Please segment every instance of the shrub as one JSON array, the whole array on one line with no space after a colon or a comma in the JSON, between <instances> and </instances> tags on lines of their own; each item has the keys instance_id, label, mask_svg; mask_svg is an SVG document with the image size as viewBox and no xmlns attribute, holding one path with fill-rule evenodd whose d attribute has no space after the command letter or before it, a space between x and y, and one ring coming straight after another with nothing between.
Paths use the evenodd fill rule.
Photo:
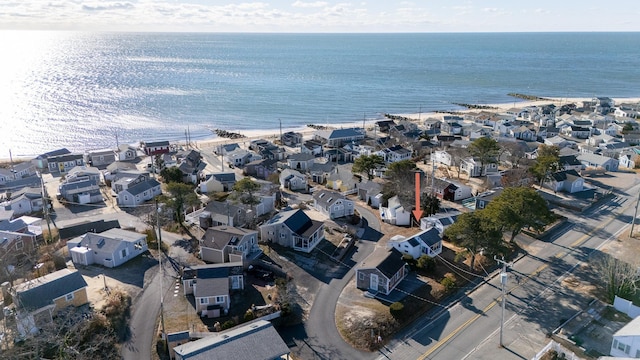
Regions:
<instances>
[{"instance_id":1,"label":"shrub","mask_svg":"<svg viewBox=\"0 0 640 360\"><path fill-rule=\"evenodd\" d=\"M401 318L403 314L404 310L404 305L400 302L393 302L389 307L390 312L393 317L396 318Z\"/></svg>"},{"instance_id":2,"label":"shrub","mask_svg":"<svg viewBox=\"0 0 640 360\"><path fill-rule=\"evenodd\" d=\"M435 259L430 257L426 255L422 255L417 260L416 264L418 268L427 271L432 271L434 270L436 266Z\"/></svg>"},{"instance_id":3,"label":"shrub","mask_svg":"<svg viewBox=\"0 0 640 360\"><path fill-rule=\"evenodd\" d=\"M245 322L250 321L256 318L254 312L250 309L249 309L245 312L244 316L244 320Z\"/></svg>"},{"instance_id":4,"label":"shrub","mask_svg":"<svg viewBox=\"0 0 640 360\"><path fill-rule=\"evenodd\" d=\"M228 329L234 327L236 325L234 321L233 320L229 320L225 322L224 322L221 327L222 330Z\"/></svg>"},{"instance_id":5,"label":"shrub","mask_svg":"<svg viewBox=\"0 0 640 360\"><path fill-rule=\"evenodd\" d=\"M456 286L456 281L454 277L449 275L447 275L442 279L440 283L444 287L446 291L450 291L451 290Z\"/></svg>"},{"instance_id":6,"label":"shrub","mask_svg":"<svg viewBox=\"0 0 640 360\"><path fill-rule=\"evenodd\" d=\"M59 270L67 268L65 258L63 256L53 254L53 263L55 267L56 270Z\"/></svg>"}]
</instances>

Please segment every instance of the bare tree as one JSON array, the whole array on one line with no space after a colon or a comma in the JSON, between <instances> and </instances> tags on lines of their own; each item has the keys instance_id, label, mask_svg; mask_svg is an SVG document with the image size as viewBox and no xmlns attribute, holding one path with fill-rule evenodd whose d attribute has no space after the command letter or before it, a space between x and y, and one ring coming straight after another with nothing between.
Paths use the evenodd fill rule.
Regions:
<instances>
[{"instance_id":1,"label":"bare tree","mask_svg":"<svg viewBox=\"0 0 640 360\"><path fill-rule=\"evenodd\" d=\"M630 264L613 257L609 254L603 253L597 257L593 263L593 267L595 272L600 275L599 277L602 281L601 285L604 289L608 300L612 303L616 295L629 300L638 290L638 282L640 279L638 272L638 264Z\"/></svg>"}]
</instances>

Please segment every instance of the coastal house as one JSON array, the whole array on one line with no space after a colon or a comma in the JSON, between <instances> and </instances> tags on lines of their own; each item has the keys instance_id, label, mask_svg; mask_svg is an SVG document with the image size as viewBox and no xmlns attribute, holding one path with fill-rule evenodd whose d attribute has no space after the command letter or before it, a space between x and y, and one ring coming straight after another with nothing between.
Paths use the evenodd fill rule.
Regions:
<instances>
[{"instance_id":1,"label":"coastal house","mask_svg":"<svg viewBox=\"0 0 640 360\"><path fill-rule=\"evenodd\" d=\"M369 265L366 260L359 268L356 268L356 287L360 289L367 290L374 293L381 293L388 296L407 275L408 273L407 265L403 259L403 254L393 247L387 252L386 256L378 261L373 260Z\"/></svg>"},{"instance_id":2,"label":"coastal house","mask_svg":"<svg viewBox=\"0 0 640 360\"><path fill-rule=\"evenodd\" d=\"M559 168L563 170L573 170L578 171L582 170L583 166L583 164L578 160L576 155L567 155L565 156L559 156L558 165L559 163Z\"/></svg>"},{"instance_id":3,"label":"coastal house","mask_svg":"<svg viewBox=\"0 0 640 360\"><path fill-rule=\"evenodd\" d=\"M282 134L281 139L280 137L281 144L291 147L298 146L302 141L303 137L302 133L289 131Z\"/></svg>"},{"instance_id":4,"label":"coastal house","mask_svg":"<svg viewBox=\"0 0 640 360\"><path fill-rule=\"evenodd\" d=\"M349 143L359 143L363 140L365 136L363 128L347 128L345 129L321 130L316 131L313 136L313 139L318 141L324 144L329 147L341 147Z\"/></svg>"},{"instance_id":5,"label":"coastal house","mask_svg":"<svg viewBox=\"0 0 640 360\"><path fill-rule=\"evenodd\" d=\"M564 134L573 138L582 139L588 139L591 134L591 130L590 128L573 125L569 127L562 130L560 131Z\"/></svg>"},{"instance_id":6,"label":"coastal house","mask_svg":"<svg viewBox=\"0 0 640 360\"><path fill-rule=\"evenodd\" d=\"M610 355L618 359L640 358L640 317L636 317L620 329L613 334L612 344L611 346Z\"/></svg>"},{"instance_id":7,"label":"coastal house","mask_svg":"<svg viewBox=\"0 0 640 360\"><path fill-rule=\"evenodd\" d=\"M290 349L269 321L258 320L217 333L213 333L203 338L177 346L173 349L176 360L228 359L242 359L289 360Z\"/></svg>"},{"instance_id":8,"label":"coastal house","mask_svg":"<svg viewBox=\"0 0 640 360\"><path fill-rule=\"evenodd\" d=\"M378 155L382 157L388 163L399 162L397 161L407 160L411 159L412 151L403 147L400 145L394 145L394 146L386 148L382 150L377 152Z\"/></svg>"},{"instance_id":9,"label":"coastal house","mask_svg":"<svg viewBox=\"0 0 640 360\"><path fill-rule=\"evenodd\" d=\"M65 155L52 156L48 157L47 160L48 168L51 173L65 173L77 166L85 166L83 154L63 154Z\"/></svg>"},{"instance_id":10,"label":"coastal house","mask_svg":"<svg viewBox=\"0 0 640 360\"><path fill-rule=\"evenodd\" d=\"M133 146L128 144L120 144L114 151L116 161L135 161L137 158L137 151L136 147Z\"/></svg>"},{"instance_id":11,"label":"coastal house","mask_svg":"<svg viewBox=\"0 0 640 360\"><path fill-rule=\"evenodd\" d=\"M442 164L448 166L449 166L453 165L453 161L452 156L450 153L445 150L435 150L431 155L430 160L435 162L438 164Z\"/></svg>"},{"instance_id":12,"label":"coastal house","mask_svg":"<svg viewBox=\"0 0 640 360\"><path fill-rule=\"evenodd\" d=\"M134 172L137 174L142 174L137 168L135 164L128 162L116 161L108 165L106 169L102 172L104 180L107 185L112 186L112 181L118 180L119 174Z\"/></svg>"},{"instance_id":13,"label":"coastal house","mask_svg":"<svg viewBox=\"0 0 640 360\"><path fill-rule=\"evenodd\" d=\"M69 202L84 204L102 202L102 195L100 191L100 172L96 167L76 166L70 170L64 181L61 182L59 186L59 196Z\"/></svg>"},{"instance_id":14,"label":"coastal house","mask_svg":"<svg viewBox=\"0 0 640 360\"><path fill-rule=\"evenodd\" d=\"M287 159L287 164L289 168L305 172L309 170L314 165L316 157L312 154L308 153L297 153L290 155Z\"/></svg>"},{"instance_id":15,"label":"coastal house","mask_svg":"<svg viewBox=\"0 0 640 360\"><path fill-rule=\"evenodd\" d=\"M5 265L10 264L14 265L27 254L31 254L36 245L37 238L42 235L42 228L36 225L41 219L23 216L17 219L8 219L0 221L0 255Z\"/></svg>"},{"instance_id":16,"label":"coastal house","mask_svg":"<svg viewBox=\"0 0 640 360\"><path fill-rule=\"evenodd\" d=\"M401 203L397 195L388 199L388 206L380 206L379 209L380 216L383 221L390 224L400 226L406 226L410 225L411 214L411 210L406 210Z\"/></svg>"},{"instance_id":17,"label":"coastal house","mask_svg":"<svg viewBox=\"0 0 640 360\"><path fill-rule=\"evenodd\" d=\"M261 241L270 243L275 242L282 246L290 247L297 251L300 251L308 253L312 251L319 242L324 239L324 222L313 220L306 215L302 209L293 209L291 210L284 210L278 213L264 224L260 226L260 233Z\"/></svg>"},{"instance_id":18,"label":"coastal house","mask_svg":"<svg viewBox=\"0 0 640 360\"><path fill-rule=\"evenodd\" d=\"M323 154L323 149L322 142L318 141L311 140L307 140L302 143L300 147L300 152L303 153L307 153L311 154L315 156L319 156Z\"/></svg>"},{"instance_id":19,"label":"coastal house","mask_svg":"<svg viewBox=\"0 0 640 360\"><path fill-rule=\"evenodd\" d=\"M441 234L437 228L433 227L427 230L422 230L416 234L408 238L401 235L396 235L391 238L387 244L387 248L393 248L402 253L410 255L415 259L417 259L424 255L434 258L442 252L442 241Z\"/></svg>"},{"instance_id":20,"label":"coastal house","mask_svg":"<svg viewBox=\"0 0 640 360\"><path fill-rule=\"evenodd\" d=\"M194 150L190 150L190 151L178 153L176 157L178 163L177 168L182 172L183 176L183 181L188 183L197 184L202 177L202 173L206 166L206 163L202 161L202 156L199 151Z\"/></svg>"},{"instance_id":21,"label":"coastal house","mask_svg":"<svg viewBox=\"0 0 640 360\"><path fill-rule=\"evenodd\" d=\"M353 201L348 199L343 195L337 192L329 190L321 190L314 192L313 197L314 203L313 205L316 210L327 216L331 219L334 219L353 215L355 207Z\"/></svg>"},{"instance_id":22,"label":"coastal house","mask_svg":"<svg viewBox=\"0 0 640 360\"><path fill-rule=\"evenodd\" d=\"M352 164L349 163L336 166L326 178L326 182L325 186L329 189L332 189L340 192L351 193L355 193L357 188L357 184L360 183L360 178L353 175L352 168Z\"/></svg>"},{"instance_id":23,"label":"coastal house","mask_svg":"<svg viewBox=\"0 0 640 360\"><path fill-rule=\"evenodd\" d=\"M236 182L235 172L215 172L217 173L207 174L202 182L199 184L200 192L204 194L212 192L218 192L231 191Z\"/></svg>"},{"instance_id":24,"label":"coastal house","mask_svg":"<svg viewBox=\"0 0 640 360\"><path fill-rule=\"evenodd\" d=\"M106 231L99 233L90 232L72 239L67 242L67 247L73 263L77 265L86 265L96 264L111 268L119 266L132 259L140 255L148 250L148 246L146 242L146 235L139 233L118 228L113 228Z\"/></svg>"},{"instance_id":25,"label":"coastal house","mask_svg":"<svg viewBox=\"0 0 640 360\"><path fill-rule=\"evenodd\" d=\"M380 199L382 198L377 195L381 195L382 189L382 184L374 181L364 181L357 184L358 192L358 198L373 208L378 208L380 204Z\"/></svg>"},{"instance_id":26,"label":"coastal house","mask_svg":"<svg viewBox=\"0 0 640 360\"><path fill-rule=\"evenodd\" d=\"M308 174L308 178L313 182L319 184L325 184L330 175L336 170L337 164L329 162L325 163L316 163L309 169Z\"/></svg>"},{"instance_id":27,"label":"coastal house","mask_svg":"<svg viewBox=\"0 0 640 360\"><path fill-rule=\"evenodd\" d=\"M247 164L253 161L261 160L262 158L260 155L251 151L239 148L238 149L228 152L222 157L224 161L231 166L242 167Z\"/></svg>"},{"instance_id":28,"label":"coastal house","mask_svg":"<svg viewBox=\"0 0 640 360\"><path fill-rule=\"evenodd\" d=\"M116 156L115 152L111 149L103 149L101 150L95 150L87 151L84 155L84 162L92 167L103 168L116 161Z\"/></svg>"},{"instance_id":29,"label":"coastal house","mask_svg":"<svg viewBox=\"0 0 640 360\"><path fill-rule=\"evenodd\" d=\"M595 154L581 154L576 157L583 165L584 169L593 168L600 168L606 171L611 171L613 172L618 171L619 162L615 159Z\"/></svg>"},{"instance_id":30,"label":"coastal house","mask_svg":"<svg viewBox=\"0 0 640 360\"><path fill-rule=\"evenodd\" d=\"M295 170L291 169L283 169L279 177L281 188L286 189L293 191L307 190L308 185L306 176Z\"/></svg>"},{"instance_id":31,"label":"coastal house","mask_svg":"<svg viewBox=\"0 0 640 360\"><path fill-rule=\"evenodd\" d=\"M111 187L112 191L116 194L118 194L124 190L128 189L128 188L147 181L151 179L149 173L136 170L126 171L119 172L111 177L112 178Z\"/></svg>"},{"instance_id":32,"label":"coastal house","mask_svg":"<svg viewBox=\"0 0 640 360\"><path fill-rule=\"evenodd\" d=\"M195 308L197 313L203 317L214 318L226 315L231 305L230 291L244 290L244 271L242 262L231 262L227 263L200 265L192 265L184 268L182 272L182 279L184 295L193 295L195 299Z\"/></svg>"},{"instance_id":33,"label":"coastal house","mask_svg":"<svg viewBox=\"0 0 640 360\"><path fill-rule=\"evenodd\" d=\"M434 178L432 181L433 192L438 198L449 201L460 201L472 197L472 190L469 186L462 184L453 182L449 180Z\"/></svg>"},{"instance_id":34,"label":"coastal house","mask_svg":"<svg viewBox=\"0 0 640 360\"><path fill-rule=\"evenodd\" d=\"M386 119L388 120L384 120L376 121L374 125L376 132L384 133L388 133L390 129L396 126L396 124L394 120Z\"/></svg>"},{"instance_id":35,"label":"coastal house","mask_svg":"<svg viewBox=\"0 0 640 360\"><path fill-rule=\"evenodd\" d=\"M561 148L568 147L573 147L576 145L575 142L567 140L559 136L556 136L552 137L548 137L544 140L544 144L550 146L556 146L561 149Z\"/></svg>"},{"instance_id":36,"label":"coastal house","mask_svg":"<svg viewBox=\"0 0 640 360\"><path fill-rule=\"evenodd\" d=\"M240 227L244 226L248 219L247 212L245 209L228 201L223 202L215 201L210 201L205 207L198 215L200 227L205 230L212 226L225 225L231 227L236 226Z\"/></svg>"},{"instance_id":37,"label":"coastal house","mask_svg":"<svg viewBox=\"0 0 640 360\"><path fill-rule=\"evenodd\" d=\"M498 165L494 162L483 165L480 161L471 157L468 157L461 160L460 169L463 172L467 174L471 177L478 177L498 172Z\"/></svg>"},{"instance_id":38,"label":"coastal house","mask_svg":"<svg viewBox=\"0 0 640 360\"><path fill-rule=\"evenodd\" d=\"M498 196L503 192L504 188L495 188L490 190L480 193L473 197L465 200L462 203L464 206L472 210L480 209L484 209L494 198Z\"/></svg>"},{"instance_id":39,"label":"coastal house","mask_svg":"<svg viewBox=\"0 0 640 360\"><path fill-rule=\"evenodd\" d=\"M240 147L238 143L231 143L227 144L223 144L219 145L215 148L214 153L217 155L223 155L223 156L236 150L240 149Z\"/></svg>"},{"instance_id":40,"label":"coastal house","mask_svg":"<svg viewBox=\"0 0 640 360\"><path fill-rule=\"evenodd\" d=\"M26 187L15 191L11 191L7 197L0 197L0 209L11 211L16 216L38 212L43 210L43 200L42 187Z\"/></svg>"},{"instance_id":41,"label":"coastal house","mask_svg":"<svg viewBox=\"0 0 640 360\"><path fill-rule=\"evenodd\" d=\"M170 145L169 141L156 141L154 142L142 142L144 153L148 156L153 156L170 153Z\"/></svg>"},{"instance_id":42,"label":"coastal house","mask_svg":"<svg viewBox=\"0 0 640 360\"><path fill-rule=\"evenodd\" d=\"M0 168L0 186L4 186L12 182L22 179L35 176L36 174L36 170L35 165L27 161L28 162L23 162L12 164L7 168Z\"/></svg>"},{"instance_id":43,"label":"coastal house","mask_svg":"<svg viewBox=\"0 0 640 360\"><path fill-rule=\"evenodd\" d=\"M49 168L48 165L48 159L51 157L56 157L61 155L72 154L69 150L65 148L50 151L39 155L31 160L32 164L38 169L44 170Z\"/></svg>"},{"instance_id":44,"label":"coastal house","mask_svg":"<svg viewBox=\"0 0 640 360\"><path fill-rule=\"evenodd\" d=\"M156 179L148 179L147 180L128 186L117 193L117 202L120 207L135 207L140 205L147 201L154 199L157 196L162 194L161 185Z\"/></svg>"},{"instance_id":45,"label":"coastal house","mask_svg":"<svg viewBox=\"0 0 640 360\"><path fill-rule=\"evenodd\" d=\"M30 280L15 286L12 290L12 294L18 313L17 319L19 332L23 335L36 332L38 327L52 321L53 316L56 312L69 306L78 307L88 303L87 284L79 271L65 268L43 276Z\"/></svg>"},{"instance_id":46,"label":"coastal house","mask_svg":"<svg viewBox=\"0 0 640 360\"><path fill-rule=\"evenodd\" d=\"M214 263L244 262L248 259L255 259L263 252L258 245L258 231L221 225L208 228L203 236L200 240L200 258L204 261Z\"/></svg>"},{"instance_id":47,"label":"coastal house","mask_svg":"<svg viewBox=\"0 0 640 360\"><path fill-rule=\"evenodd\" d=\"M584 190L584 180L576 170L571 169L557 172L551 174L551 179L544 183L545 187L549 188L555 192L562 191L572 193L580 192Z\"/></svg>"},{"instance_id":48,"label":"coastal house","mask_svg":"<svg viewBox=\"0 0 640 360\"><path fill-rule=\"evenodd\" d=\"M247 176L251 176L258 179L267 179L273 174L277 173L278 169L278 160L261 159L246 164L244 169Z\"/></svg>"},{"instance_id":49,"label":"coastal house","mask_svg":"<svg viewBox=\"0 0 640 360\"><path fill-rule=\"evenodd\" d=\"M430 216L422 218L420 221L420 229L425 230L429 230L435 228L440 234L442 236L445 230L456 221L457 217L462 213L459 211L448 211L434 214Z\"/></svg>"},{"instance_id":50,"label":"coastal house","mask_svg":"<svg viewBox=\"0 0 640 360\"><path fill-rule=\"evenodd\" d=\"M640 148L633 148L622 151L618 159L619 167L629 168L630 169L634 169L640 166Z\"/></svg>"}]
</instances>

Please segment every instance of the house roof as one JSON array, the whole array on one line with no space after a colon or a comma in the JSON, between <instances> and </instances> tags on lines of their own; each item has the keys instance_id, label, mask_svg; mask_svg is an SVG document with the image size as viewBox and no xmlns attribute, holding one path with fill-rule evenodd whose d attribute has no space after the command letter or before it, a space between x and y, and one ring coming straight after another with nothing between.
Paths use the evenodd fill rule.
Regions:
<instances>
[{"instance_id":1,"label":"house roof","mask_svg":"<svg viewBox=\"0 0 640 360\"><path fill-rule=\"evenodd\" d=\"M135 196L140 194L146 191L160 186L160 184L157 180L153 179L149 179L145 181L144 181L133 186L123 191L128 191L131 195Z\"/></svg>"},{"instance_id":2,"label":"house roof","mask_svg":"<svg viewBox=\"0 0 640 360\"><path fill-rule=\"evenodd\" d=\"M232 227L224 225L218 226L208 228L202 238L202 245L200 246L221 250L226 246L240 240L247 235L257 235L257 231L241 228Z\"/></svg>"},{"instance_id":3,"label":"house roof","mask_svg":"<svg viewBox=\"0 0 640 360\"><path fill-rule=\"evenodd\" d=\"M68 149L64 148L60 148L62 149L59 149L44 153L36 157L36 159L42 159L50 157L62 155L71 153Z\"/></svg>"},{"instance_id":4,"label":"house roof","mask_svg":"<svg viewBox=\"0 0 640 360\"><path fill-rule=\"evenodd\" d=\"M424 230L414 236L413 238L418 238L427 245L430 246L437 244L437 243L442 241L438 230L435 227L428 230Z\"/></svg>"},{"instance_id":5,"label":"house roof","mask_svg":"<svg viewBox=\"0 0 640 360\"><path fill-rule=\"evenodd\" d=\"M309 153L294 153L296 154L289 155L288 159L295 161L308 161L316 158L315 157L315 156Z\"/></svg>"},{"instance_id":6,"label":"house roof","mask_svg":"<svg viewBox=\"0 0 640 360\"><path fill-rule=\"evenodd\" d=\"M564 165L575 166L582 165L582 164L577 158L575 155L568 155L566 156L561 156L559 157L559 161L560 165Z\"/></svg>"},{"instance_id":7,"label":"house roof","mask_svg":"<svg viewBox=\"0 0 640 360\"><path fill-rule=\"evenodd\" d=\"M211 176L220 182L235 182L236 180L235 174L234 172L230 172L228 173L215 173L211 174Z\"/></svg>"},{"instance_id":8,"label":"house roof","mask_svg":"<svg viewBox=\"0 0 640 360\"><path fill-rule=\"evenodd\" d=\"M62 154L64 155L52 156L48 157L49 162L53 163L54 162L64 162L73 160L74 161L79 159L83 159L83 154Z\"/></svg>"},{"instance_id":9,"label":"house roof","mask_svg":"<svg viewBox=\"0 0 640 360\"><path fill-rule=\"evenodd\" d=\"M106 170L109 172L119 171L124 170L137 170L137 168L135 164L126 162L116 161L107 166Z\"/></svg>"},{"instance_id":10,"label":"house roof","mask_svg":"<svg viewBox=\"0 0 640 360\"><path fill-rule=\"evenodd\" d=\"M329 190L321 190L313 193L313 197L316 202L324 207L330 206L335 203L339 200L346 199L343 195L337 192Z\"/></svg>"},{"instance_id":11,"label":"house roof","mask_svg":"<svg viewBox=\"0 0 640 360\"><path fill-rule=\"evenodd\" d=\"M214 296L229 295L229 287L228 270L224 276L212 278L205 278L203 279L199 278L196 285L194 287L194 297L209 297Z\"/></svg>"},{"instance_id":12,"label":"house roof","mask_svg":"<svg viewBox=\"0 0 640 360\"><path fill-rule=\"evenodd\" d=\"M227 202L211 201L206 206L206 211L212 214L218 214L223 215L226 217L228 213L232 219L235 215L243 210L242 208L231 203Z\"/></svg>"},{"instance_id":13,"label":"house roof","mask_svg":"<svg viewBox=\"0 0 640 360\"><path fill-rule=\"evenodd\" d=\"M375 267L381 272L388 278L393 277L401 268L405 266L405 262L402 258L403 254L396 249L395 248L391 248L388 255Z\"/></svg>"},{"instance_id":14,"label":"house roof","mask_svg":"<svg viewBox=\"0 0 640 360\"><path fill-rule=\"evenodd\" d=\"M106 231L99 233L90 232L70 240L66 243L76 247L87 247L96 251L111 254L116 251L122 242L128 242L133 243L145 239L145 235L139 233L121 229L119 228L113 228Z\"/></svg>"},{"instance_id":15,"label":"house roof","mask_svg":"<svg viewBox=\"0 0 640 360\"><path fill-rule=\"evenodd\" d=\"M614 337L619 336L636 336L640 335L640 317L636 317L628 323L623 327L613 334Z\"/></svg>"},{"instance_id":16,"label":"house roof","mask_svg":"<svg viewBox=\"0 0 640 360\"><path fill-rule=\"evenodd\" d=\"M348 128L346 129L338 129L332 130L327 138L330 139L336 139L352 137L364 136L361 128Z\"/></svg>"},{"instance_id":17,"label":"house roof","mask_svg":"<svg viewBox=\"0 0 640 360\"><path fill-rule=\"evenodd\" d=\"M208 297L212 296L225 295L229 293L229 275L242 274L242 262L227 263L189 266L183 270L183 279L197 279L197 284L194 290L194 297Z\"/></svg>"},{"instance_id":18,"label":"house roof","mask_svg":"<svg viewBox=\"0 0 640 360\"><path fill-rule=\"evenodd\" d=\"M270 219L265 225L283 224L287 226L290 230L296 234L304 237L308 237L314 233L319 227L323 225L323 222L311 220L301 209L292 209L294 210L282 211Z\"/></svg>"},{"instance_id":19,"label":"house roof","mask_svg":"<svg viewBox=\"0 0 640 360\"><path fill-rule=\"evenodd\" d=\"M289 354L290 350L278 333L268 321L260 320L209 336L196 341L183 344L174 348L174 351L185 360L210 360L214 359L237 360L243 360L247 359L258 360L268 360L280 358L283 355Z\"/></svg>"},{"instance_id":20,"label":"house roof","mask_svg":"<svg viewBox=\"0 0 640 360\"><path fill-rule=\"evenodd\" d=\"M53 300L60 297L78 290L87 287L87 284L80 273L76 270L64 269L60 270L15 286L15 289L17 299L16 303L21 307L28 311L36 310L48 305L53 304Z\"/></svg>"},{"instance_id":21,"label":"house roof","mask_svg":"<svg viewBox=\"0 0 640 360\"><path fill-rule=\"evenodd\" d=\"M591 154L585 153L586 154L581 154L576 157L580 161L585 161L589 163L594 164L601 165L611 161L613 161L613 159L611 158L595 154Z\"/></svg>"},{"instance_id":22,"label":"house roof","mask_svg":"<svg viewBox=\"0 0 640 360\"><path fill-rule=\"evenodd\" d=\"M145 146L146 148L155 147L167 147L170 145L169 141L157 141L153 142L145 142Z\"/></svg>"},{"instance_id":23,"label":"house roof","mask_svg":"<svg viewBox=\"0 0 640 360\"><path fill-rule=\"evenodd\" d=\"M579 178L580 176L576 171L576 170L571 169L569 170L562 171L556 172L551 174L551 176L554 180L558 182L567 180L567 179L571 180L572 179Z\"/></svg>"}]
</instances>

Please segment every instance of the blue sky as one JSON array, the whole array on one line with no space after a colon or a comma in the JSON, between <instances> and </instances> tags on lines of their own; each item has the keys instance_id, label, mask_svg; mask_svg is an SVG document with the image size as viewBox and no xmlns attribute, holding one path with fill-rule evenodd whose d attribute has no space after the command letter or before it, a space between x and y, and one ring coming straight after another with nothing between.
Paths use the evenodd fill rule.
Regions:
<instances>
[{"instance_id":1,"label":"blue sky","mask_svg":"<svg viewBox=\"0 0 640 360\"><path fill-rule=\"evenodd\" d=\"M392 0L372 1L288 0L239 1L221 0L0 0L0 29L144 31L266 32L499 32L530 31L640 31L640 7L637 0L584 0L580 1L548 0L525 1L513 0L436 0L396 1Z\"/></svg>"}]
</instances>

